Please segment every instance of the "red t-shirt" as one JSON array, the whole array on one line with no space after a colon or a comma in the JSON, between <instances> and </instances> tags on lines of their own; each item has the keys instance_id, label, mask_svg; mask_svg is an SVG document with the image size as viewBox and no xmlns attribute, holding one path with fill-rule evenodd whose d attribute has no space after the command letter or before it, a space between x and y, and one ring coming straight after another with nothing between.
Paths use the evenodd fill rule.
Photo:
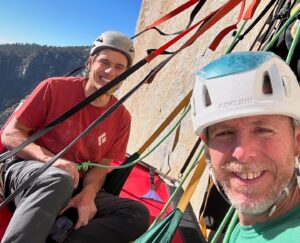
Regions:
<instances>
[{"instance_id":1,"label":"red t-shirt","mask_svg":"<svg viewBox=\"0 0 300 243\"><path fill-rule=\"evenodd\" d=\"M36 131L41 129L85 98L83 89L85 79L82 77L60 77L58 78L50 78L40 83L32 93L15 113L15 115L19 122ZM126 151L130 130L131 116L125 107L122 105L102 122L83 137L66 152L63 157L76 163L87 161L98 162L103 158L121 160L125 158ZM103 108L96 107L89 104L41 137L35 143L46 148L53 153L57 154L68 145L96 119L118 100L113 96L109 104Z\"/></svg>"}]
</instances>

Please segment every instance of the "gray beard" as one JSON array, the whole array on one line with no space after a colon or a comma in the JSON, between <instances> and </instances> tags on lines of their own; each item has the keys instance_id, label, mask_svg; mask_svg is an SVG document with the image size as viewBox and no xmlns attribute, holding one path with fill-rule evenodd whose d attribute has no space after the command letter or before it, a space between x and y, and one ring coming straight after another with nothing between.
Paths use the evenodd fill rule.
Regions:
<instances>
[{"instance_id":1,"label":"gray beard","mask_svg":"<svg viewBox=\"0 0 300 243\"><path fill-rule=\"evenodd\" d=\"M230 192L226 186L225 186L224 190L230 201L233 207L237 209L240 212L245 215L251 215L253 216L262 214L268 212L274 205L278 203L281 197L284 192L284 188L288 187L288 183L281 189L283 190L274 191L275 188L271 188L271 192L270 190L267 195L264 199L259 200L253 199L253 201L246 203L248 204L238 202L230 193Z\"/></svg>"}]
</instances>

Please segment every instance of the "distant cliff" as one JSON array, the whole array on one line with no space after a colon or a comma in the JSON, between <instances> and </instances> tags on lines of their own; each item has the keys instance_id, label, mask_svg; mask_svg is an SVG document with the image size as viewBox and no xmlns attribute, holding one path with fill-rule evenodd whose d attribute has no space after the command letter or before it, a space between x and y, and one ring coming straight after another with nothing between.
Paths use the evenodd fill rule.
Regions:
<instances>
[{"instance_id":1,"label":"distant cliff","mask_svg":"<svg viewBox=\"0 0 300 243\"><path fill-rule=\"evenodd\" d=\"M76 47L60 47L42 46L34 44L6 44L0 46L0 126L2 125L18 102L32 91L35 86L42 80L51 76L63 76L86 62L88 53L88 47L84 46Z\"/></svg>"}]
</instances>

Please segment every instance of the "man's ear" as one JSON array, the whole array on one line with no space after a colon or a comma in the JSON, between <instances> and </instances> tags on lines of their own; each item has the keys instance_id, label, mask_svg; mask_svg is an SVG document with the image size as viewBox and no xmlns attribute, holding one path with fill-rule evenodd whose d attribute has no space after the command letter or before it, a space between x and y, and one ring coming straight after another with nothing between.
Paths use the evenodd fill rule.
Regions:
<instances>
[{"instance_id":1,"label":"man's ear","mask_svg":"<svg viewBox=\"0 0 300 243\"><path fill-rule=\"evenodd\" d=\"M93 56L89 56L87 64L87 69L89 70L92 64L94 57Z\"/></svg>"},{"instance_id":2,"label":"man's ear","mask_svg":"<svg viewBox=\"0 0 300 243\"><path fill-rule=\"evenodd\" d=\"M205 153L205 157L210 160L211 158L210 157L209 148L207 144L203 145L205 146L204 149Z\"/></svg>"}]
</instances>

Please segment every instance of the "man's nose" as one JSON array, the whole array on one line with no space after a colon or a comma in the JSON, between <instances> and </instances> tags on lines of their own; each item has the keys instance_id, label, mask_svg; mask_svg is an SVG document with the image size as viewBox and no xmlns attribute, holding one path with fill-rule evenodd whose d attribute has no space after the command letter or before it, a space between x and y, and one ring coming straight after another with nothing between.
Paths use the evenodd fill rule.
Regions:
<instances>
[{"instance_id":1,"label":"man's nose","mask_svg":"<svg viewBox=\"0 0 300 243\"><path fill-rule=\"evenodd\" d=\"M256 154L257 152L255 148L255 140L253 137L252 139L250 135L239 135L236 137L236 141L233 150L232 156L238 160L239 161L248 161L256 157Z\"/></svg>"},{"instance_id":2,"label":"man's nose","mask_svg":"<svg viewBox=\"0 0 300 243\"><path fill-rule=\"evenodd\" d=\"M113 71L113 67L111 66L109 66L105 68L105 72L108 73L114 72Z\"/></svg>"}]
</instances>

